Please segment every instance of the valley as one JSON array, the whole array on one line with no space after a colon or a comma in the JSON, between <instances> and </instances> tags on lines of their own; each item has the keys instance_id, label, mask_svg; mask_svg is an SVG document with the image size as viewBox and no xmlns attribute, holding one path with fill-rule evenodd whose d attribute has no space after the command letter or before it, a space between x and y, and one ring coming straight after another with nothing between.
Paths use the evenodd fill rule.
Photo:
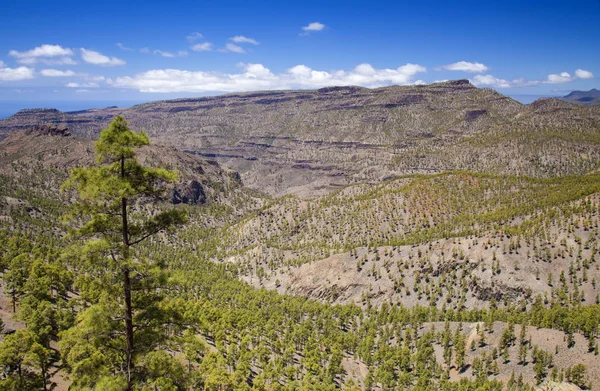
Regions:
<instances>
[{"instance_id":1,"label":"valley","mask_svg":"<svg viewBox=\"0 0 600 391\"><path fill-rule=\"evenodd\" d=\"M600 106L588 107L546 98L525 106L492 90L478 88L463 80L425 85L375 88L335 87L316 90L260 92L154 102L123 109L110 108L64 113L52 109L24 110L0 122L0 231L3 279L15 269L14 260L32 253L28 274L38 270L35 261L57 266L46 294L23 282L14 297L17 315L5 307L11 301L6 284L1 317L7 330L32 328L31 303L46 300L54 318L45 333L62 356L51 363L74 389L89 389L117 361L106 335L120 335L108 323L96 330L94 322L117 308L99 293L109 280L92 281L81 265L98 255L77 250L73 224L82 224L86 215L69 224L62 218L78 198L75 190L60 190L73 168L95 165L94 141L115 115L123 115L133 129L146 131L153 144L139 148L137 156L141 165L178 171L177 181L164 184L164 199L143 198L130 208L136 216L154 215L151 209L185 211L188 220L173 230L158 230L135 254L161 266L140 273L155 276L157 287L141 284L138 288L147 298L135 321L148 326L148 335L140 331L147 357L139 356L145 386L161 389L170 377L175 389L320 390L341 388L349 390L433 389L454 390L587 389L600 383L597 336L600 331ZM78 365L101 353L98 373ZM85 338L98 338L98 353L86 350Z\"/></svg>"}]
</instances>

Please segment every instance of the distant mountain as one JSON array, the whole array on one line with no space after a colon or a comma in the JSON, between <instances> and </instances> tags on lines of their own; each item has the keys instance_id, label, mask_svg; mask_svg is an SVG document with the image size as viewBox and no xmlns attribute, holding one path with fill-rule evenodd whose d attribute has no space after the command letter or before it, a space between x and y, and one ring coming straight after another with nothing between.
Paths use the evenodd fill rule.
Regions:
<instances>
[{"instance_id":1,"label":"distant mountain","mask_svg":"<svg viewBox=\"0 0 600 391\"><path fill-rule=\"evenodd\" d=\"M64 112L52 109L24 110L0 121L0 138L12 132L50 123L67 127L75 138L95 138L115 115L123 114L135 130L145 130L156 144L169 145L183 151L216 160L223 166L239 172L245 186L273 195L293 194L312 197L324 194L351 183L364 182L376 183L382 179L409 174L427 174L453 170L469 170L487 173L546 177L587 173L600 169L600 106L587 107L555 99L540 99L528 105L524 105L491 89L474 87L467 79L427 85L386 87L371 89L359 87L331 87L314 90L282 91L265 91L151 102L125 109L111 108Z\"/></svg>"},{"instance_id":2,"label":"distant mountain","mask_svg":"<svg viewBox=\"0 0 600 391\"><path fill-rule=\"evenodd\" d=\"M570 102L581 104L588 106L594 106L600 104L600 91L596 89L592 89L588 91L574 91L563 97L560 99Z\"/></svg>"}]
</instances>

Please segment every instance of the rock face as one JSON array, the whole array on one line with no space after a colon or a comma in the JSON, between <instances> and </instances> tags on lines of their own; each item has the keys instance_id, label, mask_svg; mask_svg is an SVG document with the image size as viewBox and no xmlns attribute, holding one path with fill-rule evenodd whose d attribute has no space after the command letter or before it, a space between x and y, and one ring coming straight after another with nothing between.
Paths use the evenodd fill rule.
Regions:
<instances>
[{"instance_id":1,"label":"rock face","mask_svg":"<svg viewBox=\"0 0 600 391\"><path fill-rule=\"evenodd\" d=\"M54 186L58 187L67 177L52 178L58 171L64 175L74 167L87 166L95 164L93 141L74 137L65 126L49 124L36 126L26 130L14 132L0 142L0 175L13 176L23 175L19 171L35 165L39 175ZM237 173L224 169L218 163L166 146L150 145L140 148L137 152L137 157L143 165L153 167L168 167L178 172L179 182L173 186L167 200L177 204L182 203L196 205L202 205L214 203L228 203L231 196L237 196L245 191ZM48 169L48 179L43 176Z\"/></svg>"},{"instance_id":2,"label":"rock face","mask_svg":"<svg viewBox=\"0 0 600 391\"><path fill-rule=\"evenodd\" d=\"M192 180L181 184L176 187L173 191L173 195L172 200L173 204L178 204L182 203L194 205L199 204L205 204L207 199L206 194L203 187L201 183L196 180Z\"/></svg>"},{"instance_id":3,"label":"rock face","mask_svg":"<svg viewBox=\"0 0 600 391\"><path fill-rule=\"evenodd\" d=\"M32 128L27 130L26 134L34 135L38 134L41 135L60 136L67 137L72 136L67 126L63 125L58 125L49 123L51 124L37 125Z\"/></svg>"},{"instance_id":4,"label":"rock face","mask_svg":"<svg viewBox=\"0 0 600 391\"><path fill-rule=\"evenodd\" d=\"M273 195L294 194L309 197L325 194L348 184L359 182L377 182L381 179L410 174L426 174L452 170L470 170L487 173L538 176L570 175L600 169L600 144L589 143L600 131L600 107L587 108L555 99L545 100L526 106L490 89L478 89L465 79L440 83L415 86L394 86L372 89L357 87L329 87L316 90L255 92L153 102L122 109L113 107L66 113L47 109L25 110L0 121L0 138L16 130L30 128L40 123L51 123L64 126L76 137L95 138L114 116L124 114L133 129L146 131L155 143L168 145L202 157L216 160L220 164L239 173L246 186Z\"/></svg>"}]
</instances>

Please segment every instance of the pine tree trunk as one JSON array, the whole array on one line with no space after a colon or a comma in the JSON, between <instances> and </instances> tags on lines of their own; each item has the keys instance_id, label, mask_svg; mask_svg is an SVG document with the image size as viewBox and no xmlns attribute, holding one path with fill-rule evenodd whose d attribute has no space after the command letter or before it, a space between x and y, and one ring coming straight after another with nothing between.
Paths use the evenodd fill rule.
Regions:
<instances>
[{"instance_id":1,"label":"pine tree trunk","mask_svg":"<svg viewBox=\"0 0 600 391\"><path fill-rule=\"evenodd\" d=\"M123 261L125 264L123 270L123 284L126 310L125 311L126 350L127 384L127 391L131 390L132 382L133 363L134 343L133 315L131 295L132 290L130 274L130 270L126 263L129 261L129 236L128 227L127 204L127 198L123 197L121 210L122 222L123 254ZM121 177L125 177L125 160L123 156L121 158Z\"/></svg>"},{"instance_id":2,"label":"pine tree trunk","mask_svg":"<svg viewBox=\"0 0 600 391\"><path fill-rule=\"evenodd\" d=\"M41 365L41 371L43 383L43 389L44 391L48 391L47 382L48 384L47 377L47 369L46 364L42 362Z\"/></svg>"},{"instance_id":3,"label":"pine tree trunk","mask_svg":"<svg viewBox=\"0 0 600 391\"><path fill-rule=\"evenodd\" d=\"M126 308L125 320L126 332L126 351L127 367L128 391L131 387L132 373L133 366L132 363L134 348L134 342L133 338L134 334L133 326L132 313L131 290L130 270L126 267L123 271L125 300Z\"/></svg>"}]
</instances>

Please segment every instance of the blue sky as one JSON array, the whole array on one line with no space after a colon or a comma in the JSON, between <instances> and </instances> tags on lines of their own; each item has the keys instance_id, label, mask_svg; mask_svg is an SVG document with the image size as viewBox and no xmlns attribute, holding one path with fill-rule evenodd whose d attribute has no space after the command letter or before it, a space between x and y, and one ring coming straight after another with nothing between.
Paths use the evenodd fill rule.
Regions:
<instances>
[{"instance_id":1,"label":"blue sky","mask_svg":"<svg viewBox=\"0 0 600 391\"><path fill-rule=\"evenodd\" d=\"M480 87L490 87L510 96L566 95L570 90L599 88L600 62L600 0L544 1L405 1L368 2L348 1L173 1L169 2L131 1L125 3L113 1L22 1L3 1L0 11L0 101L143 101L266 89L315 88L331 85L360 85L372 87L394 84L430 83L441 80L467 78Z\"/></svg>"}]
</instances>

